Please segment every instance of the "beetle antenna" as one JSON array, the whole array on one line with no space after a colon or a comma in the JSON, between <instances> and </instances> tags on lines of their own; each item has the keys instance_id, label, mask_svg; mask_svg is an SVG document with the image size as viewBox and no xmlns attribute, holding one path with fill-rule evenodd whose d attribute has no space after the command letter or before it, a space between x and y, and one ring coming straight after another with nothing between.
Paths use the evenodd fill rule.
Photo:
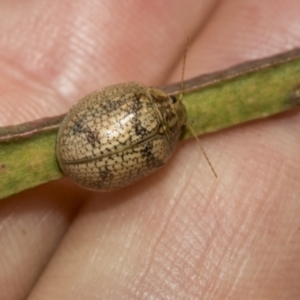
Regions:
<instances>
[{"instance_id":1,"label":"beetle antenna","mask_svg":"<svg viewBox=\"0 0 300 300\"><path fill-rule=\"evenodd\" d=\"M183 100L184 82L185 69L186 65L187 52L189 44L190 36L187 37L186 45L183 58L183 64L181 78L181 85L180 89L179 100L181 101ZM200 147L201 151L203 154L215 177L217 178L217 174L215 170L212 165L211 161L209 160L208 156L203 147L199 139L190 123L186 122L186 124L189 128L191 132L195 138Z\"/></svg>"},{"instance_id":2,"label":"beetle antenna","mask_svg":"<svg viewBox=\"0 0 300 300\"><path fill-rule=\"evenodd\" d=\"M199 145L202 153L203 153L204 156L214 175L217 179L217 174L215 170L212 165L211 161L209 160L208 156L203 147L202 144L201 144L199 139L190 123L186 122L186 124L189 128L189 129L192 133Z\"/></svg>"},{"instance_id":3,"label":"beetle antenna","mask_svg":"<svg viewBox=\"0 0 300 300\"><path fill-rule=\"evenodd\" d=\"M184 80L185 70L186 62L187 52L189 44L190 36L188 36L186 41L186 45L183 58L183 64L181 78L181 85L180 90L179 99L181 102L183 98L184 84Z\"/></svg>"}]
</instances>

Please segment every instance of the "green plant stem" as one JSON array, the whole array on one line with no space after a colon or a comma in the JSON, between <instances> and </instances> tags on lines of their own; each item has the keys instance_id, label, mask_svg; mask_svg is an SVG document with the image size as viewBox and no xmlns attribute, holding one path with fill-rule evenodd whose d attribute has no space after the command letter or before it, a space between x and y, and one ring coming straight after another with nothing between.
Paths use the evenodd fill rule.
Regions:
<instances>
[{"instance_id":1,"label":"green plant stem","mask_svg":"<svg viewBox=\"0 0 300 300\"><path fill-rule=\"evenodd\" d=\"M291 51L264 59L248 62L223 71L201 76L185 81L184 95L183 100L187 110L188 120L198 135L213 132L252 120L263 118L299 107L300 103L300 48ZM43 119L20 125L0 128L0 199L21 191L64 176L57 163L55 153L56 134L63 115L51 118ZM168 94L176 95L180 94L180 83L161 88ZM187 130L183 138L189 138L193 135Z\"/></svg>"}]
</instances>

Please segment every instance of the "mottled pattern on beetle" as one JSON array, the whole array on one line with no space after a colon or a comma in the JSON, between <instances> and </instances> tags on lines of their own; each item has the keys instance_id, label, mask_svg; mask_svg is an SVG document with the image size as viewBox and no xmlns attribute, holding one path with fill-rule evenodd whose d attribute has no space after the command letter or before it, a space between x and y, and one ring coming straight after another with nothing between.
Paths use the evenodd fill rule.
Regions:
<instances>
[{"instance_id":1,"label":"mottled pattern on beetle","mask_svg":"<svg viewBox=\"0 0 300 300\"><path fill-rule=\"evenodd\" d=\"M122 150L124 147L128 147L135 143L142 141L159 131L160 124L151 100L145 94L128 93L124 95L109 97L108 93L104 93L105 101L103 101L103 95L98 95L97 100L92 103L83 103L84 107L76 108L81 111L74 118L69 118L61 138L60 143L64 145L64 149L61 153L61 159L67 161L75 161L108 155L110 153Z\"/></svg>"},{"instance_id":2,"label":"mottled pattern on beetle","mask_svg":"<svg viewBox=\"0 0 300 300\"><path fill-rule=\"evenodd\" d=\"M101 159L89 162L77 164L70 164L65 166L66 172L73 174L77 174L72 178L74 180L87 188L94 189L112 189L112 183L114 188L126 186L147 175L153 172L163 165L170 156L165 154L168 153L167 142L163 136L160 136L126 150Z\"/></svg>"},{"instance_id":3,"label":"mottled pattern on beetle","mask_svg":"<svg viewBox=\"0 0 300 300\"><path fill-rule=\"evenodd\" d=\"M72 108L63 121L59 129L57 145L57 156L61 166L66 175L82 186L93 189L115 189L130 184L156 170L166 162L176 145L186 120L185 110L181 102L173 103L170 98L161 91L153 88L149 88L137 83L126 83L104 88L89 95L81 100Z\"/></svg>"}]
</instances>

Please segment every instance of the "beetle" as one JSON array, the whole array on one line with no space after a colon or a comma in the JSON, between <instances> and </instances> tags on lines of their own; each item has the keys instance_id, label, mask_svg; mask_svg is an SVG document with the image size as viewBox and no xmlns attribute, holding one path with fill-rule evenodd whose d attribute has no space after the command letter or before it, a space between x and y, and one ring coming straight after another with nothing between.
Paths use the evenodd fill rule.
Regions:
<instances>
[{"instance_id":1,"label":"beetle","mask_svg":"<svg viewBox=\"0 0 300 300\"><path fill-rule=\"evenodd\" d=\"M56 151L59 164L65 174L78 184L86 188L96 190L114 190L131 184L153 172L164 165L174 151L181 135L187 119L185 108L181 100L174 96L169 96L159 89L148 87L136 82L129 82L105 87L88 95L82 99L67 113L60 126L57 139Z\"/></svg>"}]
</instances>

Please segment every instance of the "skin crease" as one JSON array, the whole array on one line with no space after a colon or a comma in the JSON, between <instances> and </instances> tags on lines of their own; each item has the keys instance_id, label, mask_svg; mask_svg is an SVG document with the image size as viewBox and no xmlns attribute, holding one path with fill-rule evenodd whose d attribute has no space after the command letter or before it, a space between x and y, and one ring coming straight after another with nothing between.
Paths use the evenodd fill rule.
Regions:
<instances>
[{"instance_id":1,"label":"skin crease","mask_svg":"<svg viewBox=\"0 0 300 300\"><path fill-rule=\"evenodd\" d=\"M218 174L215 179L194 140L181 142L178 150L166 166L151 176L128 188L110 193L97 193L83 190L66 179L50 183L6 199L0 203L0 275L1 297L6 300L23 299L172 299L299 299L300 283L300 237L299 110L262 121L258 121L204 137L201 140ZM0 5L0 118L1 126L63 113L82 96L100 87L115 83L134 80L153 86L180 79L182 53L187 35L191 35L186 68L186 78L208 72L219 70L243 61L270 55L300 46L299 0L284 2L280 0L174 1L91 1L3 0Z\"/></svg>"}]
</instances>

